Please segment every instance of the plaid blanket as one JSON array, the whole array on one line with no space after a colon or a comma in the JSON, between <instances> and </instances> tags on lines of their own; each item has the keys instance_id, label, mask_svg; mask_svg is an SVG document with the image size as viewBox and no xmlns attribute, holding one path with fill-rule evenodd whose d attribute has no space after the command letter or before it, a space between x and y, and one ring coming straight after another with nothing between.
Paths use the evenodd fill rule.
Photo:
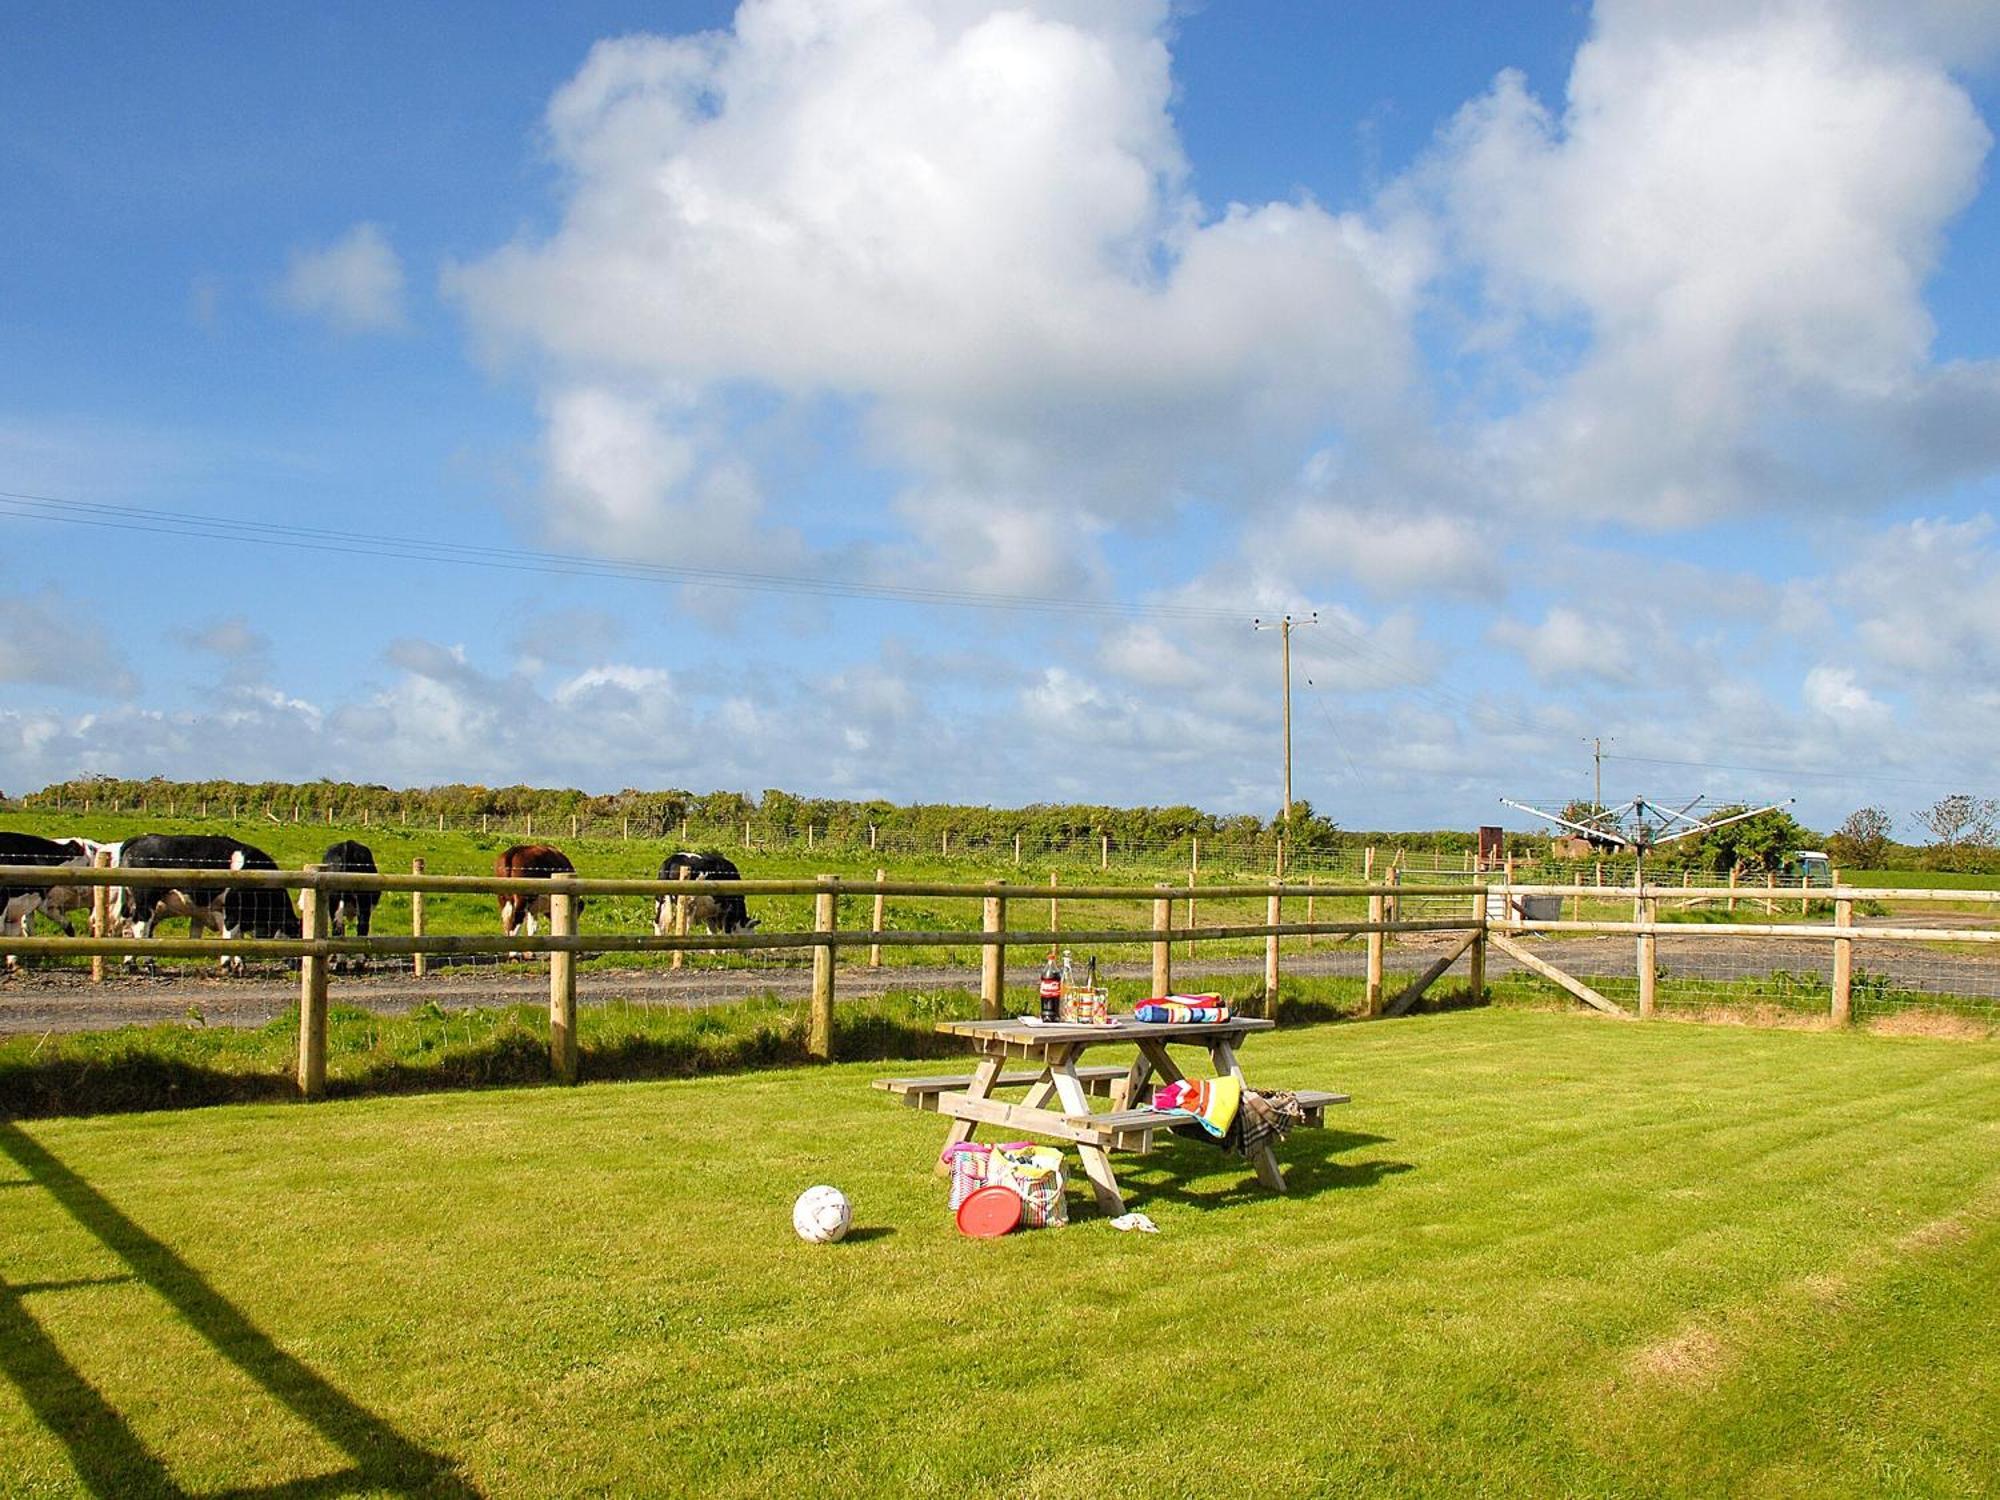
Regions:
<instances>
[{"instance_id":1,"label":"plaid blanket","mask_svg":"<svg viewBox=\"0 0 2000 1500\"><path fill-rule=\"evenodd\" d=\"M1280 1142L1291 1129L1303 1123L1305 1115L1295 1093L1288 1090L1277 1090L1267 1093L1246 1091L1242 1099L1232 1140L1226 1142L1246 1157L1262 1144Z\"/></svg>"}]
</instances>

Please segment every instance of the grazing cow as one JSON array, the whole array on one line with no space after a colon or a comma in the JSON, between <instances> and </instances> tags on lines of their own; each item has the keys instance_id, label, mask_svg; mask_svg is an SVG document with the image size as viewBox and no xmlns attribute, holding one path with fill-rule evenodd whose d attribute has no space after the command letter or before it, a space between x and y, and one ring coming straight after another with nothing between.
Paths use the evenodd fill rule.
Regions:
<instances>
[{"instance_id":1,"label":"grazing cow","mask_svg":"<svg viewBox=\"0 0 2000 1500\"><path fill-rule=\"evenodd\" d=\"M330 901L329 930L332 937L343 937L351 921L356 935L364 938L370 935L373 912L380 901L380 892L372 889L334 889L325 892ZM329 872L376 874L378 870L370 848L356 841L347 840L328 848L322 858L322 867ZM367 959L364 954L353 961L357 967L365 967ZM342 967L343 960L337 957L330 961L330 968Z\"/></svg>"},{"instance_id":2,"label":"grazing cow","mask_svg":"<svg viewBox=\"0 0 2000 1500\"><path fill-rule=\"evenodd\" d=\"M37 909L52 917L60 917L65 933L74 935L65 913L90 901L90 887L27 885L5 878L5 867L88 865L92 857L83 840L54 841L28 834L0 831L0 936L28 936L30 917ZM17 966L16 956L9 952L4 963L9 971Z\"/></svg>"},{"instance_id":3,"label":"grazing cow","mask_svg":"<svg viewBox=\"0 0 2000 1500\"><path fill-rule=\"evenodd\" d=\"M559 850L544 844L510 846L495 861L495 875L505 879L533 878L550 879L576 874L571 861ZM503 932L510 938L516 936L524 922L529 938L537 935L537 918L546 920L551 912L548 896L524 897L514 893L501 893L498 899ZM581 914L583 902L580 897L575 903L575 913Z\"/></svg>"},{"instance_id":4,"label":"grazing cow","mask_svg":"<svg viewBox=\"0 0 2000 1500\"><path fill-rule=\"evenodd\" d=\"M194 885L187 889L130 886L123 888L122 915L130 920L132 935L142 940L150 936L160 921L183 915L189 919L191 933L209 927L230 941L239 938L301 938L302 926L286 890ZM147 834L126 841L120 853L119 866L131 869L278 869L274 860L261 850L228 836ZM224 971L243 972L241 956L226 955L219 960ZM126 968L134 966L134 958L126 957Z\"/></svg>"},{"instance_id":5,"label":"grazing cow","mask_svg":"<svg viewBox=\"0 0 2000 1500\"><path fill-rule=\"evenodd\" d=\"M673 933L676 903L687 902L689 923L700 922L711 933L724 934L754 930L759 923L748 916L744 897L734 891L718 894L660 895L656 904L655 934L662 937ZM658 877L662 881L738 880L742 876L732 861L721 854L682 852L669 857L661 866Z\"/></svg>"},{"instance_id":6,"label":"grazing cow","mask_svg":"<svg viewBox=\"0 0 2000 1500\"><path fill-rule=\"evenodd\" d=\"M93 904L95 887L87 885L53 887L45 897L39 909L44 916L59 923L65 935L76 935L69 913L81 910L87 912ZM81 863L94 866L101 855L108 855L107 865L118 865L123 845L119 842L106 843L80 837L62 841L79 847L84 857ZM108 895L109 919L106 935L115 935L123 930L118 888L112 887Z\"/></svg>"}]
</instances>

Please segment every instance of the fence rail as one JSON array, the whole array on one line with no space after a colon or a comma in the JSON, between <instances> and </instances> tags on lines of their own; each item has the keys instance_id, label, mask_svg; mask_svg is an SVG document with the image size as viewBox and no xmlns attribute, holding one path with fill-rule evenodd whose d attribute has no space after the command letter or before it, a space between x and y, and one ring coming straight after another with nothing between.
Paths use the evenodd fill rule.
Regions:
<instances>
[{"instance_id":1,"label":"fence rail","mask_svg":"<svg viewBox=\"0 0 2000 1500\"><path fill-rule=\"evenodd\" d=\"M1261 938L1265 941L1264 1006L1274 1010L1280 992L1282 939L1362 936L1368 940L1363 1015L1398 1014L1463 956L1475 991L1483 992L1489 942L1523 967L1609 1014L1631 1015L1595 988L1518 944L1525 936L1614 936L1632 940L1639 1017L1655 1014L1657 942L1664 937L1697 945L1740 937L1833 945L1833 978L1826 995L1834 1021L1850 1021L1857 943L2000 944L2000 928L1854 925L1855 902L1875 901L1984 907L2000 914L2000 890L1814 888L1806 895L1831 911L1831 921L1695 925L1658 921L1661 899L1724 897L1741 890L1725 886L1377 882L1326 884L1299 880L1221 881L1196 888L1170 883L1078 885L1061 889L1063 901L1149 903L1151 925L1078 929L1010 926L1008 903L1048 901L1048 886L997 880L976 883L839 877L701 881L699 895L813 895L814 923L808 930L719 934L580 932L579 903L596 896L672 897L696 894L690 882L635 878L541 878L295 870L163 869L68 865L5 868L6 883L18 886L221 888L300 891L301 937L218 940L121 937L108 932L106 899L98 899L92 937L0 937L0 950L26 955L219 957L258 956L299 962L301 993L299 1090L308 1099L324 1092L329 961L352 956L548 955L552 1065L557 1078L574 1079L577 1067L575 959L591 954L812 950L809 1046L815 1056L830 1056L836 956L840 950L927 947L982 949L981 1008L987 1016L1003 1013L1006 949L1059 945L1150 946L1154 994L1171 992L1173 944ZM330 895L350 891L535 895L551 901L548 935L427 934L332 937L328 930ZM879 898L889 895L979 901L980 929L886 929ZM1385 947L1397 935L1440 934L1462 938L1394 997L1387 994ZM1528 896L1630 901L1632 920L1529 919L1519 914L1514 899ZM1264 922L1175 922L1191 895L1203 900L1263 899ZM1336 897L1366 899L1367 919L1314 921L1313 901ZM840 928L837 901L841 897L877 897L870 926ZM1415 898L1447 903L1443 915L1405 917L1402 904ZM1286 901L1306 903L1307 921L1286 920Z\"/></svg>"},{"instance_id":2,"label":"fence rail","mask_svg":"<svg viewBox=\"0 0 2000 1500\"><path fill-rule=\"evenodd\" d=\"M655 843L762 854L949 858L1000 866L1045 865L1226 872L1349 874L1369 878L1392 871L1413 876L1501 876L1497 861L1482 867L1474 852L1351 842L1361 835L1343 834L1339 843L1300 847L1277 831L1134 836L1085 827L1070 830L940 829L931 832L861 823L783 825L707 822L654 815L450 813L321 805L303 800L278 804L159 797L135 801L73 798L0 800L0 813L120 817L153 816L243 830L281 826L318 826L351 833L379 829L431 830L499 838ZM1634 864L1628 856L1573 861L1521 854L1511 865L1521 876L1585 871L1601 886L1629 884ZM1744 890L1795 887L1800 878L1757 871ZM1653 866L1656 880L1677 881L1711 871Z\"/></svg>"}]
</instances>

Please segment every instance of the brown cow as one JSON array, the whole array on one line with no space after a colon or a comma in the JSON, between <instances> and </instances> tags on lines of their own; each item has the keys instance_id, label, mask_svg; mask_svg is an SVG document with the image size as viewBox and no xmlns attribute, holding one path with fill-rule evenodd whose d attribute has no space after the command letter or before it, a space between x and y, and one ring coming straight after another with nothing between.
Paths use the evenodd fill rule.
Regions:
<instances>
[{"instance_id":1,"label":"brown cow","mask_svg":"<svg viewBox=\"0 0 2000 1500\"><path fill-rule=\"evenodd\" d=\"M496 859L495 874L502 879L534 878L549 879L576 874L571 861L559 849L541 844L511 846ZM525 898L514 893L501 893L498 899L501 920L505 936L514 937L525 922L527 936L534 937L537 932L537 918L547 919L550 911L549 897ZM584 902L577 897L574 910L580 915Z\"/></svg>"}]
</instances>

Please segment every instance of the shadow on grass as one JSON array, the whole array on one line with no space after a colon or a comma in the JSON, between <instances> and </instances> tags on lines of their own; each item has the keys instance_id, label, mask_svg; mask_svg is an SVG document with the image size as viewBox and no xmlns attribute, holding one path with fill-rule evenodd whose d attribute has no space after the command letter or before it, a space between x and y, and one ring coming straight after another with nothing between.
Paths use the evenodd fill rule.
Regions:
<instances>
[{"instance_id":1,"label":"shadow on grass","mask_svg":"<svg viewBox=\"0 0 2000 1500\"><path fill-rule=\"evenodd\" d=\"M0 1118L22 1119L295 1100L296 1010L255 1029L163 1025L0 1041ZM528 1086L551 1082L546 1012L534 1004L445 1010L432 1002L396 1017L336 1004L329 1020L327 1097L338 1098ZM580 1011L580 1075L586 1081L635 1081L811 1066L805 1004L760 996L724 1006L694 1008L615 1001L587 1006ZM965 1042L936 1032L936 1022L976 1015L977 998L957 991L897 992L845 1002L834 1011L834 1054L840 1061L966 1059ZM1330 999L1288 994L1280 1015L1288 1027L1355 1020L1343 992ZM1259 998L1236 1005L1254 1015Z\"/></svg>"},{"instance_id":2,"label":"shadow on grass","mask_svg":"<svg viewBox=\"0 0 2000 1500\"><path fill-rule=\"evenodd\" d=\"M400 1495L476 1496L452 1461L415 1443L278 1346L169 1247L120 1211L93 1186L19 1128L0 1121L0 1150L131 1271L130 1277L96 1278L61 1288L0 1285L0 1366L44 1426L63 1443L83 1485L95 1495L185 1494L159 1458L147 1450L129 1424L78 1371L23 1304L30 1293L136 1280L162 1299L221 1356L352 1460L350 1466L328 1475L229 1492L246 1496L388 1493Z\"/></svg>"},{"instance_id":3,"label":"shadow on grass","mask_svg":"<svg viewBox=\"0 0 2000 1500\"><path fill-rule=\"evenodd\" d=\"M1167 1201L1203 1209L1271 1199L1274 1195L1256 1181L1252 1166L1243 1158L1214 1144L1171 1136L1149 1157L1134 1163L1117 1162L1120 1185L1134 1202ZM1385 1137L1321 1128L1295 1128L1276 1149L1290 1198L1310 1198L1329 1191L1369 1187L1385 1178L1415 1169L1408 1162L1373 1160L1347 1163L1336 1159L1341 1154L1388 1142ZM1240 1179L1220 1188L1195 1187L1189 1183L1224 1172L1239 1173Z\"/></svg>"},{"instance_id":4,"label":"shadow on grass","mask_svg":"<svg viewBox=\"0 0 2000 1500\"><path fill-rule=\"evenodd\" d=\"M67 1036L52 1046L0 1051L0 1118L21 1119L294 1100L297 1021L295 1011L255 1030L161 1026ZM399 1017L383 1017L357 1008L336 1007L330 1028L327 1098L341 1098L535 1085L551 1081L545 1014L530 1006L447 1012L433 1005ZM752 1001L733 1008L590 1007L581 1014L580 1073L584 1081L623 1081L685 1077L812 1065L803 1005ZM947 1011L934 1005L865 1007L858 1003L835 1012L834 1051L842 1061L963 1056L964 1044L933 1029Z\"/></svg>"}]
</instances>

